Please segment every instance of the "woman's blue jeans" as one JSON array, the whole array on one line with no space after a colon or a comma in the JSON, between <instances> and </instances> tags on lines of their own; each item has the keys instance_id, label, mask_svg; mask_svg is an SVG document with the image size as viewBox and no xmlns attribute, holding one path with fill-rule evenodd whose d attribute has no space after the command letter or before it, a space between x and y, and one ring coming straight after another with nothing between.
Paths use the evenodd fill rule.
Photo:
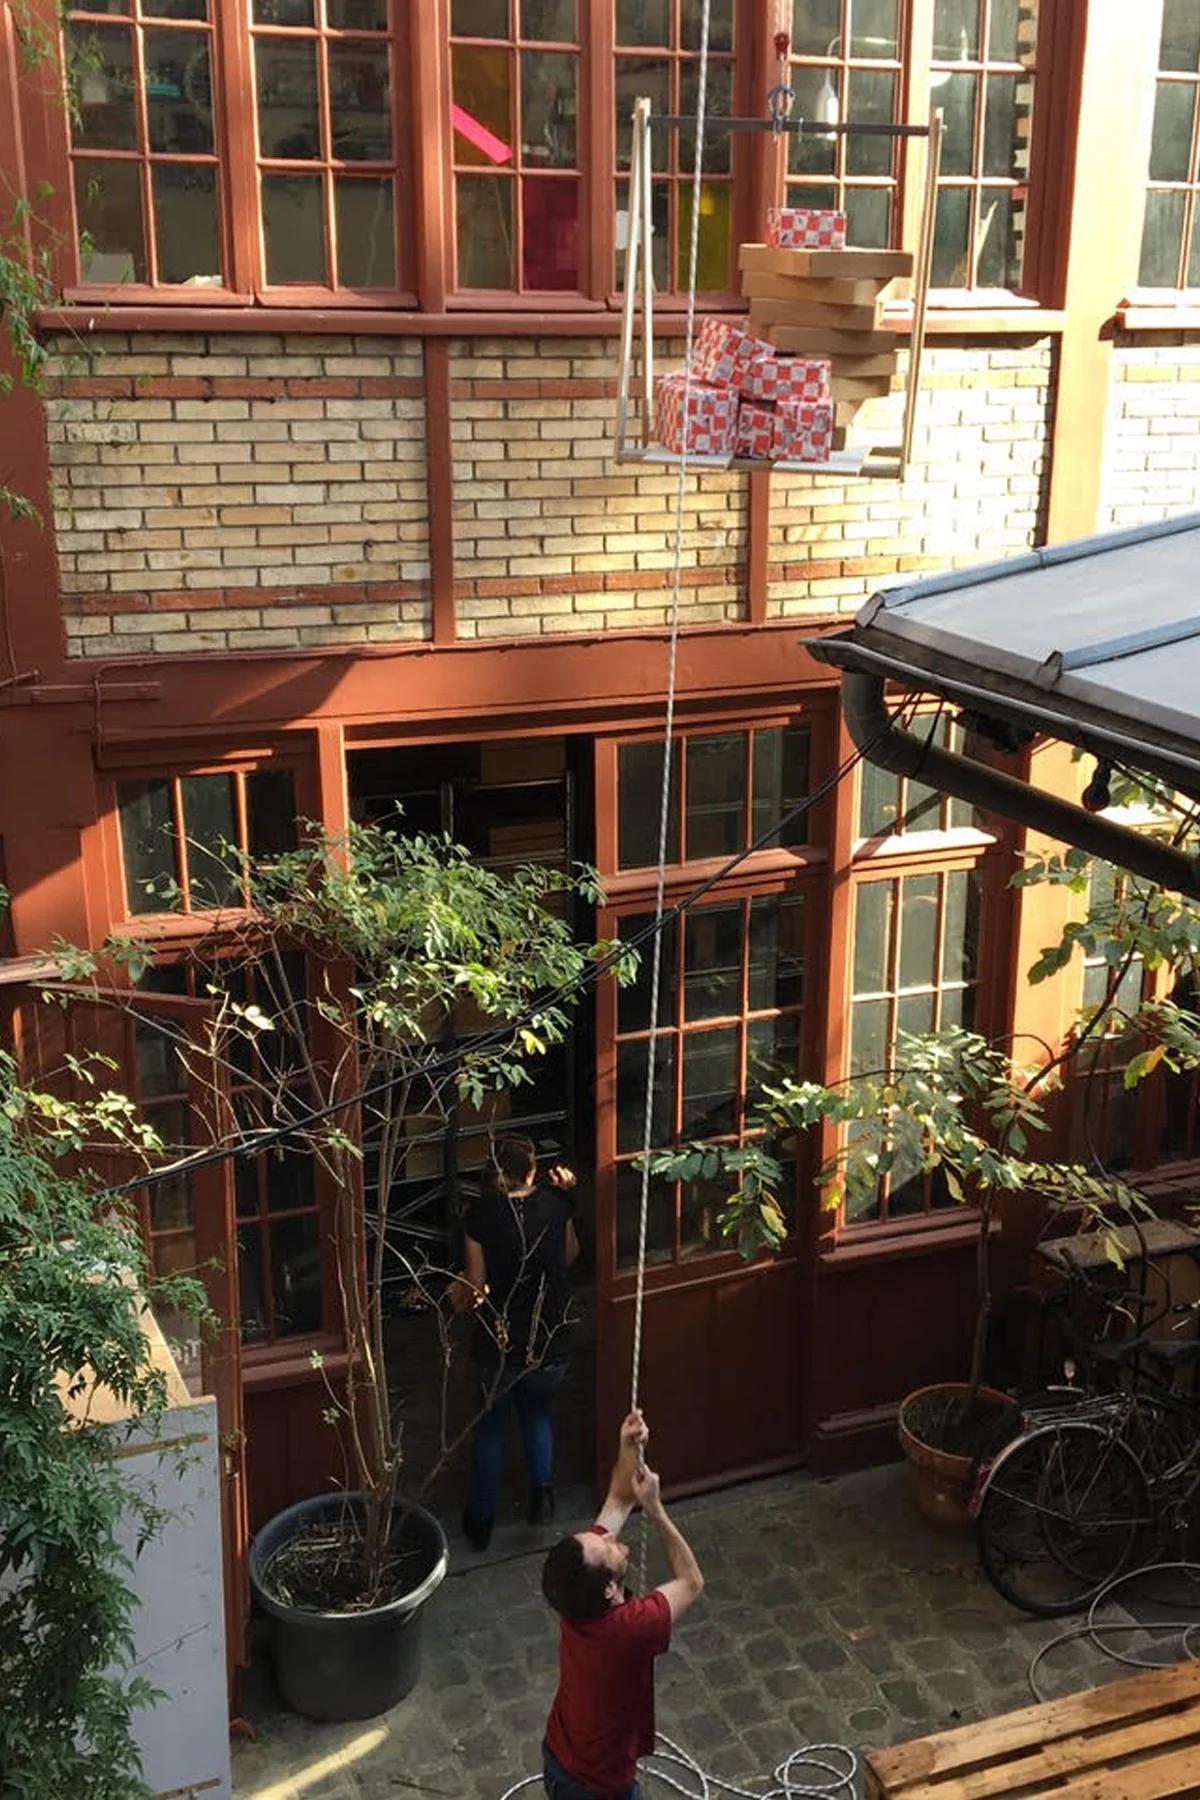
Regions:
<instances>
[{"instance_id":1,"label":"woman's blue jeans","mask_svg":"<svg viewBox=\"0 0 1200 1800\"><path fill-rule=\"evenodd\" d=\"M470 1512L481 1526L494 1522L505 1455L508 1422L514 1403L517 1411L531 1489L551 1486L553 1479L553 1430L549 1408L568 1368L564 1362L519 1371L510 1379L504 1376L493 1403L475 1427ZM494 1376L481 1375L481 1399L490 1392Z\"/></svg>"}]
</instances>

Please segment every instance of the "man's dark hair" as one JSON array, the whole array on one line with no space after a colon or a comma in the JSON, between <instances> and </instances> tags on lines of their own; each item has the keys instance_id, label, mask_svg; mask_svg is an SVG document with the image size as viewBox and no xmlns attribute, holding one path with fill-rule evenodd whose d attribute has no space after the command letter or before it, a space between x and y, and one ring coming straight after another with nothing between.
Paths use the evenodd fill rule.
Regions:
<instances>
[{"instance_id":1,"label":"man's dark hair","mask_svg":"<svg viewBox=\"0 0 1200 1800\"><path fill-rule=\"evenodd\" d=\"M523 1188L536 1173L537 1157L536 1147L530 1138L518 1135L510 1135L499 1140L492 1153L493 1166L502 1192L507 1192Z\"/></svg>"},{"instance_id":2,"label":"man's dark hair","mask_svg":"<svg viewBox=\"0 0 1200 1800\"><path fill-rule=\"evenodd\" d=\"M606 1592L611 1576L604 1566L589 1564L585 1559L583 1548L577 1537L569 1536L559 1540L547 1554L542 1573L542 1591L549 1604L564 1618L578 1620L601 1617L608 1609Z\"/></svg>"}]
</instances>

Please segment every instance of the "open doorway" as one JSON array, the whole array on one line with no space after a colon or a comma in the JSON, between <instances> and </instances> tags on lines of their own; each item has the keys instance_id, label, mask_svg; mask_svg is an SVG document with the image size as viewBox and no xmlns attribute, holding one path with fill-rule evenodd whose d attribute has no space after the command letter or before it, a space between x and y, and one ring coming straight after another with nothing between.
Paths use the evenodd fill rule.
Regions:
<instances>
[{"instance_id":1,"label":"open doorway","mask_svg":"<svg viewBox=\"0 0 1200 1800\"><path fill-rule=\"evenodd\" d=\"M533 1138L543 1167L563 1161L575 1170L581 1256L573 1281L576 1316L570 1374L556 1405L556 1477L562 1514L591 1497L594 1432L594 1261L595 1025L591 990L580 998L569 1039L530 1067L532 1082L473 1106L459 1101L446 1121L416 1115L409 1121L403 1171L389 1198L389 1239L402 1253L416 1252L445 1269L461 1267L463 1213L479 1187L492 1140L512 1130ZM593 746L588 738L529 738L363 748L347 752L347 774L352 817L403 833L444 834L499 872L532 862L567 870L575 863L595 861ZM419 1480L437 1458L441 1427L441 1356L434 1320L396 1258L389 1292L394 1390L405 1420L405 1457L409 1481ZM448 1529L456 1526L465 1487L469 1443L463 1443L429 1497ZM461 1422L472 1411L472 1380L464 1330L450 1372L448 1416ZM514 1432L503 1487L501 1522L524 1516L525 1482ZM571 899L569 921L576 940L591 940L597 928L593 908ZM368 1210L378 1206L370 1145L366 1146L365 1185ZM464 1012L455 1029L465 1035L485 1022Z\"/></svg>"}]
</instances>

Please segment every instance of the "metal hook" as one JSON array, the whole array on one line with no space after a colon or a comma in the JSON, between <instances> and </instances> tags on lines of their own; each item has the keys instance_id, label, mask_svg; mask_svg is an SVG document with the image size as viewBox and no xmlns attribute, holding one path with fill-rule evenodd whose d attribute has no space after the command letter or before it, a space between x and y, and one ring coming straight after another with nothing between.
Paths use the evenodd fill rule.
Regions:
<instances>
[{"instance_id":1,"label":"metal hook","mask_svg":"<svg viewBox=\"0 0 1200 1800\"><path fill-rule=\"evenodd\" d=\"M770 89L767 96L767 105L773 128L776 134L780 132L790 117L791 107L796 94L792 87L780 82Z\"/></svg>"}]
</instances>

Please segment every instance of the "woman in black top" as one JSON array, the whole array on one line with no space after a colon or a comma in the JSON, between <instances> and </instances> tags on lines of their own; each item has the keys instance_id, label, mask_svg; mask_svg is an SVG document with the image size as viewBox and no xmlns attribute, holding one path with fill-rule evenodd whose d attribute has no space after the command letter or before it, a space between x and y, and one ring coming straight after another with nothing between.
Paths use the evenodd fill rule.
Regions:
<instances>
[{"instance_id":1,"label":"woman in black top","mask_svg":"<svg viewBox=\"0 0 1200 1800\"><path fill-rule=\"evenodd\" d=\"M545 1181L538 1179L535 1147L527 1137L507 1137L496 1145L488 1182L465 1216L465 1272L458 1285L458 1304L475 1308L472 1354L478 1372L481 1403L491 1402L475 1427L471 1493L463 1518L464 1533L476 1549L486 1548L495 1520L509 1414L514 1403L519 1417L531 1488L529 1523L549 1523L553 1518L551 1401L566 1374L569 1348L569 1294L567 1271L579 1253L570 1194L576 1179L567 1168L555 1166Z\"/></svg>"}]
</instances>

